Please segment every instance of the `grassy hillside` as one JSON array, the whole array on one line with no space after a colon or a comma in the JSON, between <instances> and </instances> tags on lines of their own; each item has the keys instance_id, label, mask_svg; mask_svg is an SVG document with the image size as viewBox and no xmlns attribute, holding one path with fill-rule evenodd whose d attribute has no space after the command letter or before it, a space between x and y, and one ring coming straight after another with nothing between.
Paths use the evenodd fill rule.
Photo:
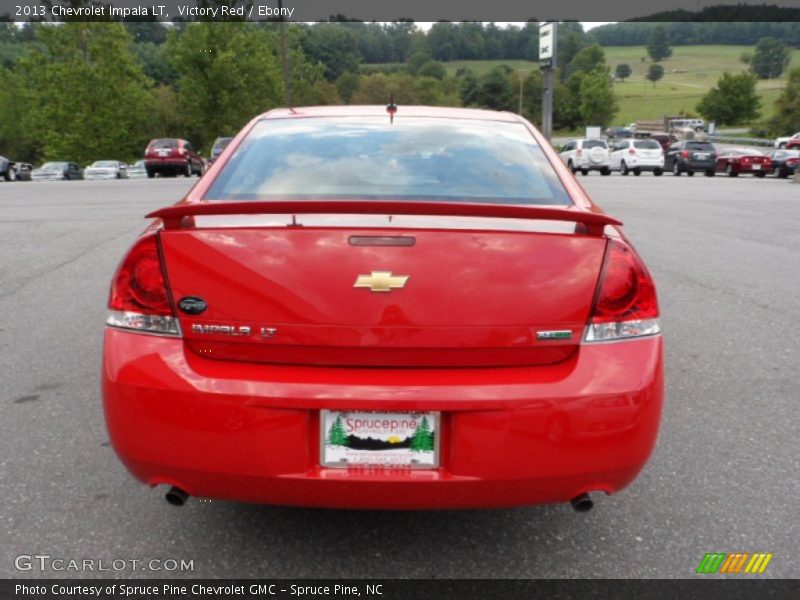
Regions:
<instances>
[{"instance_id":1,"label":"grassy hillside","mask_svg":"<svg viewBox=\"0 0 800 600\"><path fill-rule=\"evenodd\" d=\"M734 46L711 45L707 46L682 46L673 48L673 56L661 63L666 71L665 77L654 86L644 78L650 63L645 47L641 46L604 48L608 65L613 69L619 63L628 63L634 73L623 82L614 85L619 98L620 110L615 121L622 124L640 120L659 118L665 114L676 114L693 112L702 95L715 85L718 78L726 71L736 73L748 69L739 59L743 52L753 52L753 46ZM459 68L469 68L480 76L499 64L505 64L516 70L538 70L538 63L521 60L469 61L455 61L444 63L449 74L455 74ZM785 84L785 77L777 80L759 81L758 88L762 101L761 117L769 117L773 112L773 104ZM800 50L794 48L789 68L800 66Z\"/></svg>"},{"instance_id":2,"label":"grassy hillside","mask_svg":"<svg viewBox=\"0 0 800 600\"><path fill-rule=\"evenodd\" d=\"M650 62L640 60L647 55L644 47L605 47L607 63L613 68L620 63L628 63L634 71L629 79L615 85L620 103L620 112L616 121L624 123L694 110L702 95L715 85L718 78L726 71L735 73L746 70L747 66L739 61L741 53L754 50L749 46L684 46L673 48L673 56L661 63L666 71L665 77L654 86L644 78ZM775 80L760 80L757 87L762 98L762 117L770 116L773 111L773 104L785 84L785 78ZM800 66L800 50L794 49L790 66Z\"/></svg>"}]
</instances>

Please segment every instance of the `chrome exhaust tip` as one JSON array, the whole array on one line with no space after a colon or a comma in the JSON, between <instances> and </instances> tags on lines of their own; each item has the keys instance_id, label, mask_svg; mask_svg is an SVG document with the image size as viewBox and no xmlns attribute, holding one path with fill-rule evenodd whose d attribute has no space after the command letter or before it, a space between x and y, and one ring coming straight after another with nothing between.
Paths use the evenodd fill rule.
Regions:
<instances>
[{"instance_id":1,"label":"chrome exhaust tip","mask_svg":"<svg viewBox=\"0 0 800 600\"><path fill-rule=\"evenodd\" d=\"M184 505L189 498L189 494L183 490L174 486L172 486L165 495L166 501L171 505L180 507Z\"/></svg>"},{"instance_id":2,"label":"chrome exhaust tip","mask_svg":"<svg viewBox=\"0 0 800 600\"><path fill-rule=\"evenodd\" d=\"M583 493L570 500L573 509L577 512L581 513L590 511L593 507L593 502L590 497L587 493Z\"/></svg>"}]
</instances>

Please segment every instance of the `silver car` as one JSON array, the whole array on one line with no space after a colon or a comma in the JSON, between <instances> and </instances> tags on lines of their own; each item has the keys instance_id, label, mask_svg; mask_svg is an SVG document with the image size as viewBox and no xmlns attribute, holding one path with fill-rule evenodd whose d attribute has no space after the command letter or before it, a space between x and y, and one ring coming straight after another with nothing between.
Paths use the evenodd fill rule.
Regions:
<instances>
[{"instance_id":1,"label":"silver car","mask_svg":"<svg viewBox=\"0 0 800 600\"><path fill-rule=\"evenodd\" d=\"M90 180L95 179L119 179L128 178L127 164L119 161L111 160L104 160L100 161L96 161L87 167L84 171L84 179Z\"/></svg>"},{"instance_id":2,"label":"silver car","mask_svg":"<svg viewBox=\"0 0 800 600\"><path fill-rule=\"evenodd\" d=\"M39 168L32 171L32 181L48 181L77 180L82 179L82 172L76 163L68 162L46 162Z\"/></svg>"},{"instance_id":3,"label":"silver car","mask_svg":"<svg viewBox=\"0 0 800 600\"><path fill-rule=\"evenodd\" d=\"M137 178L146 178L147 174L145 164L145 160L137 160L133 165L128 166L127 170L127 174L128 178L132 179Z\"/></svg>"}]
</instances>

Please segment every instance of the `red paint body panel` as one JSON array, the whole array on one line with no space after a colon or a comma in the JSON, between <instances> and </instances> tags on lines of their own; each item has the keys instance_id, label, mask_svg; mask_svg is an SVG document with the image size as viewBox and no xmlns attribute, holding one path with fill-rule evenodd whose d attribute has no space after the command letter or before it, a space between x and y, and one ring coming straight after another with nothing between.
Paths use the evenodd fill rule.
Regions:
<instances>
[{"instance_id":1,"label":"red paint body panel","mask_svg":"<svg viewBox=\"0 0 800 600\"><path fill-rule=\"evenodd\" d=\"M491 366L550 363L565 359L577 346L588 318L607 242L598 236L501 231L497 232L400 230L393 234L415 238L412 247L374 247L349 245L351 234L380 236L382 230L343 228L282 228L169 230L160 232L163 254L173 297L202 296L209 308L197 317L178 313L188 346L210 358L310 364L392 366ZM381 294L352 288L358 275L378 270L411 275L404 288ZM193 324L276 329L274 337L195 333ZM568 330L573 336L567 340L536 340L537 331Z\"/></svg>"},{"instance_id":2,"label":"red paint body panel","mask_svg":"<svg viewBox=\"0 0 800 600\"><path fill-rule=\"evenodd\" d=\"M566 501L586 491L617 492L634 479L649 457L656 438L663 400L662 339L658 336L617 343L586 345L558 365L486 369L358 369L246 364L205 359L187 350L180 339L106 330L103 375L106 419L113 446L131 473L150 485L166 483L178 486L197 496L267 503L327 507L406 509L503 506ZM360 410L442 410L442 467L431 471L373 472L319 468L319 408Z\"/></svg>"}]
</instances>

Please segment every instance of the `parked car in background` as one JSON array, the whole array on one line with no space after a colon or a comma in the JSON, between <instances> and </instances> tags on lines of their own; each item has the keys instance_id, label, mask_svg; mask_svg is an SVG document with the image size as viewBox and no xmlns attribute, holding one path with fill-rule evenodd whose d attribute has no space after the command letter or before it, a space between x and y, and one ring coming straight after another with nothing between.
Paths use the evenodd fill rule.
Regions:
<instances>
[{"instance_id":1,"label":"parked car in background","mask_svg":"<svg viewBox=\"0 0 800 600\"><path fill-rule=\"evenodd\" d=\"M800 142L800 132L793 134L795 135L784 137L780 137L776 139L774 144L776 148L783 148L787 146L790 142L794 142L796 140Z\"/></svg>"},{"instance_id":2,"label":"parked car in background","mask_svg":"<svg viewBox=\"0 0 800 600\"><path fill-rule=\"evenodd\" d=\"M181 139L166 138L152 140L148 145L145 151L145 166L148 177L163 176L167 175L174 176L182 174L188 177L194 174L199 176L203 174L205 165L203 159L193 148L189 141Z\"/></svg>"},{"instance_id":3,"label":"parked car in background","mask_svg":"<svg viewBox=\"0 0 800 600\"><path fill-rule=\"evenodd\" d=\"M771 159L760 151L748 148L734 148L724 150L718 155L716 168L717 172L724 172L730 177L735 177L741 174L751 174L757 177L763 178L772 169Z\"/></svg>"},{"instance_id":4,"label":"parked car in background","mask_svg":"<svg viewBox=\"0 0 800 600\"><path fill-rule=\"evenodd\" d=\"M705 121L702 119L674 119L669 122L669 128L674 131L678 131L688 129L698 132L704 131L705 127Z\"/></svg>"},{"instance_id":5,"label":"parked car in background","mask_svg":"<svg viewBox=\"0 0 800 600\"><path fill-rule=\"evenodd\" d=\"M606 129L605 135L608 140L616 139L620 139L633 137L633 132L630 128L622 127L610 127Z\"/></svg>"},{"instance_id":6,"label":"parked car in background","mask_svg":"<svg viewBox=\"0 0 800 600\"><path fill-rule=\"evenodd\" d=\"M657 141L661 146L663 151L666 153L672 144L678 142L678 138L673 134L662 132L648 132L636 132L634 137L638 139L652 139Z\"/></svg>"},{"instance_id":7,"label":"parked car in background","mask_svg":"<svg viewBox=\"0 0 800 600\"><path fill-rule=\"evenodd\" d=\"M234 138L230 137L218 137L215 141L212 147L208 163L210 166L218 158L231 141Z\"/></svg>"},{"instance_id":8,"label":"parked car in background","mask_svg":"<svg viewBox=\"0 0 800 600\"><path fill-rule=\"evenodd\" d=\"M783 148L788 149L800 149L800 138L796 139L791 139L785 144Z\"/></svg>"},{"instance_id":9,"label":"parked car in background","mask_svg":"<svg viewBox=\"0 0 800 600\"><path fill-rule=\"evenodd\" d=\"M128 177L127 168L127 164L120 161L110 160L104 160L100 161L96 161L84 170L84 178L88 180L91 179L120 179Z\"/></svg>"},{"instance_id":10,"label":"parked car in background","mask_svg":"<svg viewBox=\"0 0 800 600\"><path fill-rule=\"evenodd\" d=\"M674 143L666 153L664 168L672 171L673 175L678 176L685 172L692 177L695 172L702 172L707 176L714 176L717 162L717 153L715 147L709 142L688 140Z\"/></svg>"},{"instance_id":11,"label":"parked car in background","mask_svg":"<svg viewBox=\"0 0 800 600\"><path fill-rule=\"evenodd\" d=\"M663 173L664 161L664 154L660 144L655 139L627 139L618 141L612 145L609 165L612 170L619 170L624 177L633 172L637 177L647 170L660 177Z\"/></svg>"},{"instance_id":12,"label":"parked car in background","mask_svg":"<svg viewBox=\"0 0 800 600\"><path fill-rule=\"evenodd\" d=\"M127 167L127 177L132 179L135 178L143 178L147 177L147 173L145 165L146 160L142 159Z\"/></svg>"},{"instance_id":13,"label":"parked car in background","mask_svg":"<svg viewBox=\"0 0 800 600\"><path fill-rule=\"evenodd\" d=\"M605 139L579 139L568 141L561 149L560 154L561 158L574 174L579 171L584 175L588 175L591 170L597 170L603 175L610 175L609 160L609 146Z\"/></svg>"},{"instance_id":14,"label":"parked car in background","mask_svg":"<svg viewBox=\"0 0 800 600\"><path fill-rule=\"evenodd\" d=\"M6 157L0 156L0 179L4 179L6 181L12 181L16 180L16 163Z\"/></svg>"},{"instance_id":15,"label":"parked car in background","mask_svg":"<svg viewBox=\"0 0 800 600\"><path fill-rule=\"evenodd\" d=\"M753 148L727 148L719 152L717 171L725 173L732 177L742 174L751 174L758 177L765 177L772 169L771 159L768 155L761 151Z\"/></svg>"},{"instance_id":16,"label":"parked car in background","mask_svg":"<svg viewBox=\"0 0 800 600\"><path fill-rule=\"evenodd\" d=\"M31 177L33 169L32 165L28 163L16 163L16 177L17 181L31 181Z\"/></svg>"},{"instance_id":17,"label":"parked car in background","mask_svg":"<svg viewBox=\"0 0 800 600\"><path fill-rule=\"evenodd\" d=\"M33 170L32 175L32 181L71 180L78 180L82 179L82 171L76 163L70 162L48 162L43 164L40 168Z\"/></svg>"},{"instance_id":18,"label":"parked car in background","mask_svg":"<svg viewBox=\"0 0 800 600\"><path fill-rule=\"evenodd\" d=\"M771 162L771 172L780 178L787 178L795 173L800 163L800 150L783 150L775 150L770 156Z\"/></svg>"}]
</instances>

